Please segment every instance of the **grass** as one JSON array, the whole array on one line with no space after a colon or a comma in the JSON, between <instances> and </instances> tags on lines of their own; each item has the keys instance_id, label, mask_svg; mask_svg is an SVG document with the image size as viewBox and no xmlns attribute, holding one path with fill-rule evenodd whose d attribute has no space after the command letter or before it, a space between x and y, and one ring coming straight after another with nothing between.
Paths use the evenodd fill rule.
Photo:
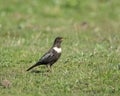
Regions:
<instances>
[{"instance_id":1,"label":"grass","mask_svg":"<svg viewBox=\"0 0 120 96\"><path fill-rule=\"evenodd\" d=\"M5 86L0 86L0 95L3 96L59 96L119 96L120 92L120 57L120 17L119 13L120 5L119 0L110 1L104 0L91 0L81 1L75 0L74 2L71 0L50 0L31 0L33 1L25 0L8 0L1 0L0 3L0 67L0 80L1 84L4 80L8 80L10 82L10 86L5 88ZM36 62L51 46L55 37L60 36L66 38L62 44L63 53L60 59L53 67L54 72L50 73L46 72L47 68L45 66L41 66L34 69L35 70L39 70L43 71L40 73L26 72L25 70Z\"/></svg>"}]
</instances>

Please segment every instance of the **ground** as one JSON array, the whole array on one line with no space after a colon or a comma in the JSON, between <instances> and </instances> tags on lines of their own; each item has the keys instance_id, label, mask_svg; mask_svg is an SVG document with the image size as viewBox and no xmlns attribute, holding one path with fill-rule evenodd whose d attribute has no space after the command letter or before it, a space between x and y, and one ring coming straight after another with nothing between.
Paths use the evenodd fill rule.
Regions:
<instances>
[{"instance_id":1,"label":"ground","mask_svg":"<svg viewBox=\"0 0 120 96\"><path fill-rule=\"evenodd\" d=\"M86 0L81 1L77 0L31 0L1 0L0 3L0 67L0 95L3 96L119 96L120 92L120 13L120 5L119 0ZM62 44L62 55L60 59L57 63L53 65L53 72L47 72L46 66L40 66L34 69L29 72L26 72L26 69L35 63L51 46L56 36L61 36L65 38Z\"/></svg>"}]
</instances>

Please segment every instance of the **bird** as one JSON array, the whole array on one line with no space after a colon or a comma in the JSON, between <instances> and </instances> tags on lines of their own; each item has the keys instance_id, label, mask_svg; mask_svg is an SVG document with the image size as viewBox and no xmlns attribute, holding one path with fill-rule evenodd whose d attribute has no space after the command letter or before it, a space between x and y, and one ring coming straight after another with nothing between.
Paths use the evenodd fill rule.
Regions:
<instances>
[{"instance_id":1,"label":"bird","mask_svg":"<svg viewBox=\"0 0 120 96\"><path fill-rule=\"evenodd\" d=\"M58 60L61 56L62 49L61 48L61 44L63 40L63 37L56 37L51 48L37 61L39 62L37 62L32 66L25 71L27 71L31 70L31 69L40 65L46 65L51 71L51 66L58 61Z\"/></svg>"}]
</instances>

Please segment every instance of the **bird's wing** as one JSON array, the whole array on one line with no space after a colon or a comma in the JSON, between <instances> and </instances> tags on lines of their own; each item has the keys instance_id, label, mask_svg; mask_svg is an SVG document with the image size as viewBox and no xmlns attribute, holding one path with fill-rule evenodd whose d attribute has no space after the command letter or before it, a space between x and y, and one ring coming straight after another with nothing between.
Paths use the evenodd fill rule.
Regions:
<instances>
[{"instance_id":1,"label":"bird's wing","mask_svg":"<svg viewBox=\"0 0 120 96\"><path fill-rule=\"evenodd\" d=\"M44 55L43 55L39 61L40 62L44 64L48 63L49 61L50 63L51 57L53 57L54 56L53 51L54 50L51 50L48 52Z\"/></svg>"}]
</instances>

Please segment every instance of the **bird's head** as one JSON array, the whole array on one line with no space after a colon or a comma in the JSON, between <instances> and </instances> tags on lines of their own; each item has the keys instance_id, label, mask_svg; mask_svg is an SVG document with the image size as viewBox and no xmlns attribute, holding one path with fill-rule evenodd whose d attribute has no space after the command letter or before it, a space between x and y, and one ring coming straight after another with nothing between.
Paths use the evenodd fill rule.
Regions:
<instances>
[{"instance_id":1,"label":"bird's head","mask_svg":"<svg viewBox=\"0 0 120 96\"><path fill-rule=\"evenodd\" d=\"M59 47L60 47L61 42L63 41L63 37L56 37L54 41L54 46Z\"/></svg>"}]
</instances>

